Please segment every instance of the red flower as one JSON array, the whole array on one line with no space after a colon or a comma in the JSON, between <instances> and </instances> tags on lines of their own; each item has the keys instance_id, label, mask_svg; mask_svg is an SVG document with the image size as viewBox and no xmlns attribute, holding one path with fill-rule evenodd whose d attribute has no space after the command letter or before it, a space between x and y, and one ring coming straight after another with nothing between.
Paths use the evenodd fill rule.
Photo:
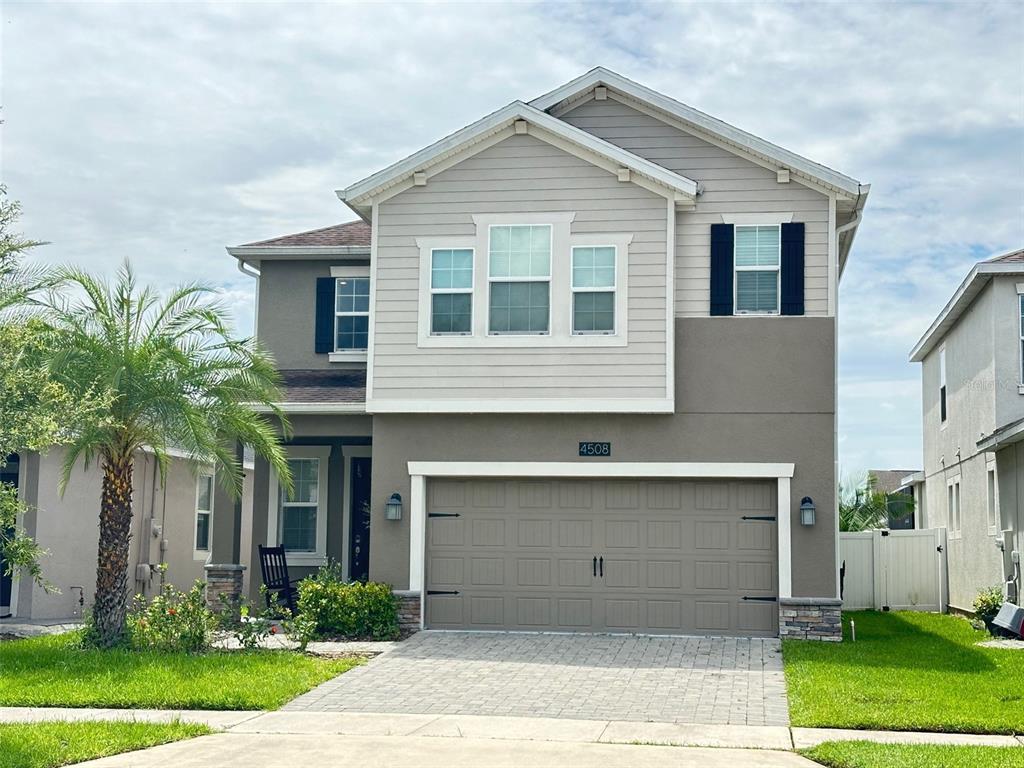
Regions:
<instances>
[{"instance_id":1,"label":"red flower","mask_svg":"<svg viewBox=\"0 0 1024 768\"><path fill-rule=\"evenodd\" d=\"M270 629L270 633L272 634L276 634L278 630L276 626L272 626Z\"/></svg>"},{"instance_id":2,"label":"red flower","mask_svg":"<svg viewBox=\"0 0 1024 768\"><path fill-rule=\"evenodd\" d=\"M167 613L172 616L175 615L176 615L176 613L175 609L171 608L172 609L168 609Z\"/></svg>"}]
</instances>

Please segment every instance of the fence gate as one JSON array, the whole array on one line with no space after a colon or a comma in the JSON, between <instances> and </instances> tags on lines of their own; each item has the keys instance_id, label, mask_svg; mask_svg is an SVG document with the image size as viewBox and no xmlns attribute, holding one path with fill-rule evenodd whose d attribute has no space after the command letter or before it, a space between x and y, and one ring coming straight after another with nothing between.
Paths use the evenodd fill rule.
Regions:
<instances>
[{"instance_id":1,"label":"fence gate","mask_svg":"<svg viewBox=\"0 0 1024 768\"><path fill-rule=\"evenodd\" d=\"M845 564L843 608L847 610L871 609L882 610L911 610L942 612L947 608L946 578L945 528L872 531L840 534L841 561Z\"/></svg>"}]
</instances>

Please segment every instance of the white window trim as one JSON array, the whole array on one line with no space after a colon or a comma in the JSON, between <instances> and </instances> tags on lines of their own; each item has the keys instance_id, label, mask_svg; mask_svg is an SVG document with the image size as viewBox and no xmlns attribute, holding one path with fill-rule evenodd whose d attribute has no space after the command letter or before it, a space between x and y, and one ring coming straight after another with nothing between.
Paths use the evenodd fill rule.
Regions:
<instances>
[{"instance_id":1,"label":"white window trim","mask_svg":"<svg viewBox=\"0 0 1024 768\"><path fill-rule=\"evenodd\" d=\"M319 458L316 534L316 548L314 552L287 552L287 559L290 565L307 566L320 566L326 563L327 518L328 514L328 494L330 446L285 446L287 458ZM267 540L271 546L279 546L278 524L280 509L280 487L277 474L271 467L270 476L270 503L268 507Z\"/></svg>"},{"instance_id":2,"label":"white window trim","mask_svg":"<svg viewBox=\"0 0 1024 768\"><path fill-rule=\"evenodd\" d=\"M949 409L949 392L946 378L946 360L945 358L946 348L943 344L938 351L939 378L938 397L937 404L939 412L940 422L940 431L946 429L948 423ZM945 389L945 415L943 415L942 408L942 390Z\"/></svg>"},{"instance_id":3,"label":"white window trim","mask_svg":"<svg viewBox=\"0 0 1024 768\"><path fill-rule=\"evenodd\" d=\"M1019 381L1018 382L1018 392L1024 395L1024 305L1024 283L1016 283L1017 302L1016 303L1016 321L1019 337L1017 348Z\"/></svg>"},{"instance_id":4,"label":"white window trim","mask_svg":"<svg viewBox=\"0 0 1024 768\"><path fill-rule=\"evenodd\" d=\"M945 523L948 539L958 539L962 537L962 499L961 476L959 474L946 480L946 496Z\"/></svg>"},{"instance_id":5,"label":"white window trim","mask_svg":"<svg viewBox=\"0 0 1024 768\"><path fill-rule=\"evenodd\" d=\"M486 256L487 262L487 293L486 334L490 338L512 336L541 337L550 336L553 331L553 306L555 299L552 283L552 276L555 258L554 239L554 225L549 223L529 224L522 222L510 222L501 224L491 223L486 227L488 247ZM490 270L490 253L491 231L495 226L512 227L547 227L551 233L549 245L549 267L547 276L492 276ZM519 331L497 332L491 330L489 321L490 311L491 290L493 283L547 283L549 291L547 331L542 332L532 331Z\"/></svg>"},{"instance_id":6,"label":"white window trim","mask_svg":"<svg viewBox=\"0 0 1024 768\"><path fill-rule=\"evenodd\" d=\"M602 462L595 464L580 462L452 462L418 461L407 463L411 482L409 505L410 514L409 590L421 594L421 629L424 625L427 498L427 478L447 477L574 478L763 478L777 480L778 599L792 597L792 526L791 481L795 465L791 463L700 463L678 462Z\"/></svg>"},{"instance_id":7,"label":"white window trim","mask_svg":"<svg viewBox=\"0 0 1024 768\"><path fill-rule=\"evenodd\" d=\"M417 346L421 348L547 348L620 347L628 344L628 262L633 233L571 233L571 224L575 217L574 211L513 214L475 214L471 217L476 227L475 234L446 237L416 238L416 244L420 251ZM536 225L547 224L552 226L552 249L550 315L549 333L545 335L527 334L488 335L489 284L488 274L490 225ZM610 245L616 246L616 334L572 334L571 248L578 246ZM430 335L430 261L432 249L465 248L474 250L473 317L471 335Z\"/></svg>"},{"instance_id":8,"label":"white window trim","mask_svg":"<svg viewBox=\"0 0 1024 768\"><path fill-rule=\"evenodd\" d=\"M476 299L474 287L476 268L476 251L472 246L458 248L452 247L435 246L429 249L428 261L426 266L427 296L428 303L425 314L428 327L427 331L430 336L435 338L472 336L473 331L472 319L476 303ZM436 251L470 250L471 254L471 285L467 288L434 288L432 284L433 255ZM434 332L432 326L432 310L433 296L438 294L446 295L459 294L466 294L470 296L470 329L469 333L461 332Z\"/></svg>"},{"instance_id":9,"label":"white window trim","mask_svg":"<svg viewBox=\"0 0 1024 768\"><path fill-rule=\"evenodd\" d=\"M781 226L778 222L770 224L759 223L755 224L735 224L733 236L733 316L773 317L781 315ZM767 267L759 265L740 266L736 264L736 231L736 227L761 227L763 226L777 226L779 241L779 262L773 267ZM742 311L737 309L738 303L738 273L743 272L767 272L774 271L776 278L776 309L772 311Z\"/></svg>"},{"instance_id":10,"label":"white window trim","mask_svg":"<svg viewBox=\"0 0 1024 768\"><path fill-rule=\"evenodd\" d=\"M373 288L371 280L370 291L370 303L366 312L337 312L337 279L352 278L371 279L369 266L359 265L355 266L331 266L331 277L335 279L333 334L332 344L335 348L328 356L329 362L333 363L356 362L365 362L368 357L368 350L337 350L337 330L338 317L350 317L365 316L369 319L373 306ZM368 333L367 344L369 348L369 331Z\"/></svg>"},{"instance_id":11,"label":"white window trim","mask_svg":"<svg viewBox=\"0 0 1024 768\"><path fill-rule=\"evenodd\" d=\"M210 469L199 472L196 479L193 527L192 531L193 561L205 561L209 559L213 549L213 515L215 503L216 479L214 471ZM209 515L207 531L208 530L207 549L197 549L196 544L199 515L204 514ZM204 477L210 477L210 510L199 510L199 480Z\"/></svg>"},{"instance_id":12,"label":"white window trim","mask_svg":"<svg viewBox=\"0 0 1024 768\"><path fill-rule=\"evenodd\" d=\"M780 226L784 224L792 223L793 216L793 212L780 213L721 214L722 223L738 226Z\"/></svg>"},{"instance_id":13,"label":"white window trim","mask_svg":"<svg viewBox=\"0 0 1024 768\"><path fill-rule=\"evenodd\" d=\"M988 527L988 533L992 536L998 535L1001 531L1001 512L999 502L999 481L996 463L995 461L989 461L986 465L986 523ZM990 525L987 518L990 508L994 510L994 519ZM992 484L988 484L991 476Z\"/></svg>"},{"instance_id":14,"label":"white window trim","mask_svg":"<svg viewBox=\"0 0 1024 768\"><path fill-rule=\"evenodd\" d=\"M575 336L615 336L620 323L619 300L620 291L618 283L620 270L618 255L619 247L613 243L603 243L601 244L585 245L573 244L570 249L570 332ZM576 287L573 283L573 268L575 253L577 248L610 248L614 251L613 268L613 280L611 286L595 287ZM577 293L609 293L613 293L613 326L611 331L576 331L575 326L575 298Z\"/></svg>"}]
</instances>

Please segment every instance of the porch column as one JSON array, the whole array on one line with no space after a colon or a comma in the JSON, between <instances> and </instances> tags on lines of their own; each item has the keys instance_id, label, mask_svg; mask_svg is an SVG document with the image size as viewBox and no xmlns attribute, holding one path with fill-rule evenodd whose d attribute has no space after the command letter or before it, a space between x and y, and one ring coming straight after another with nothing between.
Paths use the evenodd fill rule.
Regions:
<instances>
[{"instance_id":1,"label":"porch column","mask_svg":"<svg viewBox=\"0 0 1024 768\"><path fill-rule=\"evenodd\" d=\"M226 603L237 607L242 597L245 566L240 563L240 549L243 494L234 499L218 479L215 483L211 534L210 557L205 567L206 581L206 598L208 606L219 611ZM237 462L243 465L243 447L239 442L235 449Z\"/></svg>"}]
</instances>

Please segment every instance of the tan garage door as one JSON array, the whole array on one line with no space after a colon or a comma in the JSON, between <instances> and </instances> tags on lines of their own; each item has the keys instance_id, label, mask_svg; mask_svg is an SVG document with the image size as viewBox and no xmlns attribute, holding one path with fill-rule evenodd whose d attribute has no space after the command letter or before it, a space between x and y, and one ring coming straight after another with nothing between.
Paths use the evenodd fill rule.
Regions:
<instances>
[{"instance_id":1,"label":"tan garage door","mask_svg":"<svg viewBox=\"0 0 1024 768\"><path fill-rule=\"evenodd\" d=\"M439 629L636 632L762 636L777 635L777 548L774 481L688 481L447 479L428 482L426 626Z\"/></svg>"}]
</instances>

